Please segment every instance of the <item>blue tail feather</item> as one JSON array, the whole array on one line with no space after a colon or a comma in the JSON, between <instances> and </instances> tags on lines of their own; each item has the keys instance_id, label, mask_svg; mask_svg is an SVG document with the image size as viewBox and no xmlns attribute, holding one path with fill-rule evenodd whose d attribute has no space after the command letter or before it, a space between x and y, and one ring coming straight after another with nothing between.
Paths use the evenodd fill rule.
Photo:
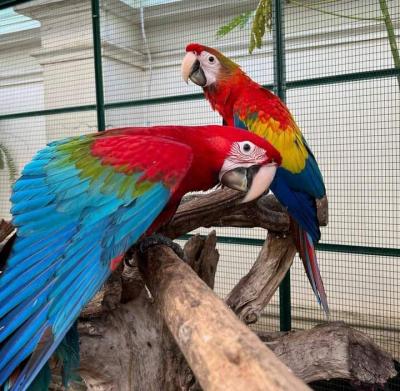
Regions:
<instances>
[{"instance_id":1,"label":"blue tail feather","mask_svg":"<svg viewBox=\"0 0 400 391\"><path fill-rule=\"evenodd\" d=\"M292 189L283 176L285 170L281 168L278 168L276 175L271 184L270 188L280 202L287 208L289 213L293 218L304 230L310 234L314 242L317 242L320 238L320 232L315 201L314 198L306 193L298 191Z\"/></svg>"}]
</instances>

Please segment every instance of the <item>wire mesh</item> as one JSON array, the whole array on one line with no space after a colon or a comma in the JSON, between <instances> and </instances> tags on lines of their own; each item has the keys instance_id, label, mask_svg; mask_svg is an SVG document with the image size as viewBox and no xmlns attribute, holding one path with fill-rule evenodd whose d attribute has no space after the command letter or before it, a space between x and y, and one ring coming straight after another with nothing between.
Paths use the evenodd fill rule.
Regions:
<instances>
[{"instance_id":1,"label":"wire mesh","mask_svg":"<svg viewBox=\"0 0 400 391\"><path fill-rule=\"evenodd\" d=\"M372 247L376 249L400 249L400 210L398 201L400 158L400 76L388 76L385 72L395 67L382 5L386 4L393 26L394 37L399 41L400 11L397 0L293 0L284 3L287 102L317 158L325 179L330 206L329 225L322 229L322 242L327 244ZM262 48L248 54L249 24L222 37L217 36L217 30L242 13L255 10L258 0L207 0L200 2L182 0L101 0L100 24L106 128L166 124L194 125L221 122L220 117L212 111L196 86L183 84L180 74L180 63L187 43L196 42L218 48L239 63L251 78L262 84L273 84L273 41L267 31ZM51 140L96 130L96 87L94 69L92 18L90 0L51 2L28 2L0 11L0 148L5 146L19 171L35 152ZM320 251L318 255L330 302L333 320L343 320L368 333L396 358L400 358L399 331L400 327L398 282L400 275L400 257ZM250 267L260 249L256 246L219 243L221 258L216 280L216 290L223 298ZM307 328L325 319L310 289L300 261L296 259L292 268L292 308L294 328ZM253 327L257 330L277 330L279 326L279 302L276 295ZM0 170L0 217L9 217L10 181L6 167ZM265 231L225 228L216 230L219 235L243 238L265 239ZM349 389L339 384L336 389Z\"/></svg>"},{"instance_id":2,"label":"wire mesh","mask_svg":"<svg viewBox=\"0 0 400 391\"><path fill-rule=\"evenodd\" d=\"M322 241L326 243L399 249L400 245L399 218L400 209L396 198L399 190L400 146L400 84L396 77L355 81L345 77L349 73L380 70L394 66L386 28L378 1L344 2L300 2L295 1L286 10L287 42L287 77L289 81L330 76L343 77L338 83L290 89L287 93L287 102L315 154L324 175L329 202L329 225L322 229ZM400 357L398 303L399 258L328 252L319 252L318 256L328 293L333 320L343 320L369 334L379 344L393 354L396 359ZM298 261L292 268L292 308L294 329L308 327L324 319L313 299ZM391 1L387 2L393 23L399 25L399 8Z\"/></svg>"}]
</instances>

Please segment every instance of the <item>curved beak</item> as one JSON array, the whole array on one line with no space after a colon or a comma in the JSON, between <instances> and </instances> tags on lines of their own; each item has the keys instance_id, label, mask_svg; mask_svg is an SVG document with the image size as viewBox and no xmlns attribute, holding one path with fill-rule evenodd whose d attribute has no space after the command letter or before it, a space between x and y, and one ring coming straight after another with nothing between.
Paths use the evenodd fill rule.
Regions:
<instances>
[{"instance_id":1,"label":"curved beak","mask_svg":"<svg viewBox=\"0 0 400 391\"><path fill-rule=\"evenodd\" d=\"M271 183L274 178L277 168L277 163L270 163L262 166L252 166L247 168L243 167L238 167L220 174L220 182L227 187L247 193L241 202L243 203L251 201L261 196L264 192L268 190Z\"/></svg>"},{"instance_id":2,"label":"curved beak","mask_svg":"<svg viewBox=\"0 0 400 391\"><path fill-rule=\"evenodd\" d=\"M188 52L185 56L182 62L181 67L181 71L183 79L187 84L189 79L194 83L202 87L203 87L207 84L207 80L198 60L196 55L192 52Z\"/></svg>"}]
</instances>

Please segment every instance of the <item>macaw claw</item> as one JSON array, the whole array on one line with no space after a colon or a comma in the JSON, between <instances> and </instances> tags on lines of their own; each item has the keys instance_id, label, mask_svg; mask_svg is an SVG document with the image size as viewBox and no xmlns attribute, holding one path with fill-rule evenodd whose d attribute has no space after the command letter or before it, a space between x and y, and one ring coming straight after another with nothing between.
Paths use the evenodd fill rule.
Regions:
<instances>
[{"instance_id":1,"label":"macaw claw","mask_svg":"<svg viewBox=\"0 0 400 391\"><path fill-rule=\"evenodd\" d=\"M137 248L140 258L145 254L150 247L158 245L165 245L172 249L179 258L184 259L184 253L182 249L178 244L174 242L169 238L160 234L154 234L144 238L138 243Z\"/></svg>"}]
</instances>

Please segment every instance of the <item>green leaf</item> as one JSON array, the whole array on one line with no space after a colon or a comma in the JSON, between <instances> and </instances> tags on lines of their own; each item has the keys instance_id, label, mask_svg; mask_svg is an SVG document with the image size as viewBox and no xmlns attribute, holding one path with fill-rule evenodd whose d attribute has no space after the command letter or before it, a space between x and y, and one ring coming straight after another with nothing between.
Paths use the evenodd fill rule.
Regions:
<instances>
[{"instance_id":1,"label":"green leaf","mask_svg":"<svg viewBox=\"0 0 400 391\"><path fill-rule=\"evenodd\" d=\"M0 169L4 169L5 167L5 163L3 153L1 149L0 150Z\"/></svg>"},{"instance_id":2,"label":"green leaf","mask_svg":"<svg viewBox=\"0 0 400 391\"><path fill-rule=\"evenodd\" d=\"M272 24L272 0L260 0L256 10L253 22L250 37L249 52L251 55L255 48L261 48L262 44L262 39L265 33L266 28L271 32Z\"/></svg>"},{"instance_id":3,"label":"green leaf","mask_svg":"<svg viewBox=\"0 0 400 391\"><path fill-rule=\"evenodd\" d=\"M12 183L15 181L17 174L17 170L13 159L12 158L10 153L4 144L0 143L0 169L5 169L6 165L8 169L10 182Z\"/></svg>"},{"instance_id":4,"label":"green leaf","mask_svg":"<svg viewBox=\"0 0 400 391\"><path fill-rule=\"evenodd\" d=\"M253 15L255 11L247 11L235 17L228 23L227 24L220 27L217 32L217 36L223 37L229 33L237 27L242 28L247 24Z\"/></svg>"}]
</instances>

